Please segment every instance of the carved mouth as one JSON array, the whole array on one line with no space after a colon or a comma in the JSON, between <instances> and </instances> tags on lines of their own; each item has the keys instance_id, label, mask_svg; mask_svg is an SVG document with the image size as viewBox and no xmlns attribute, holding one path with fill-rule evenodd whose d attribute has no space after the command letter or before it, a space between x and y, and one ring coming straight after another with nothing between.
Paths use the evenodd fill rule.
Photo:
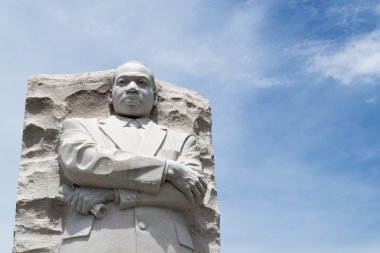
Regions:
<instances>
[{"instance_id":1,"label":"carved mouth","mask_svg":"<svg viewBox=\"0 0 380 253\"><path fill-rule=\"evenodd\" d=\"M131 105L140 103L140 96L137 94L128 94L124 96L123 96L121 101L127 104L131 104Z\"/></svg>"}]
</instances>

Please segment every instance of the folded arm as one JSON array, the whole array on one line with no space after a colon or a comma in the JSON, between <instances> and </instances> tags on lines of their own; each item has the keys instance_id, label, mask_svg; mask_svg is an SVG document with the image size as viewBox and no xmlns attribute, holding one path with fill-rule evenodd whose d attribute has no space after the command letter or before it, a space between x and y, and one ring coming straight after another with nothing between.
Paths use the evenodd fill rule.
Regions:
<instances>
[{"instance_id":1,"label":"folded arm","mask_svg":"<svg viewBox=\"0 0 380 253\"><path fill-rule=\"evenodd\" d=\"M207 185L201 173L202 168L200 160L200 156L197 145L196 140L194 136L188 135L181 148L181 151L176 161L172 160L167 160L166 165L166 182L162 185L158 194L141 193L123 189L118 189L116 193L116 202L124 209L137 206L152 206L183 210L190 209L201 204L204 197Z\"/></svg>"},{"instance_id":2,"label":"folded arm","mask_svg":"<svg viewBox=\"0 0 380 253\"><path fill-rule=\"evenodd\" d=\"M59 158L63 172L70 181L80 186L115 189L116 197L122 208L126 208L134 206L157 206L178 209L188 209L200 204L204 197L207 186L201 172L201 166L197 144L194 136L188 135L183 143L178 157L175 161L151 156L137 155L121 150L110 150L98 145L80 120L70 119L64 121L63 128L58 147ZM128 192L140 192L141 198L135 200L127 199Z\"/></svg>"},{"instance_id":3,"label":"folded arm","mask_svg":"<svg viewBox=\"0 0 380 253\"><path fill-rule=\"evenodd\" d=\"M121 188L146 192L155 194L159 192L160 186L163 181L163 175L165 171L165 160L156 157L132 154L128 152L120 150L109 150L97 144L80 121L73 119L68 119L64 121L58 147L59 160L64 174L70 181L80 186L110 188Z\"/></svg>"},{"instance_id":4,"label":"folded arm","mask_svg":"<svg viewBox=\"0 0 380 253\"><path fill-rule=\"evenodd\" d=\"M151 206L165 208L180 210L185 210L193 208L199 205L201 203L193 203L187 199L185 195L171 184L170 183L166 183L161 186L160 192L157 194L152 194L134 191L122 189L118 189L116 192L115 201L119 205L120 209L126 209L134 207L145 206Z\"/></svg>"}]
</instances>

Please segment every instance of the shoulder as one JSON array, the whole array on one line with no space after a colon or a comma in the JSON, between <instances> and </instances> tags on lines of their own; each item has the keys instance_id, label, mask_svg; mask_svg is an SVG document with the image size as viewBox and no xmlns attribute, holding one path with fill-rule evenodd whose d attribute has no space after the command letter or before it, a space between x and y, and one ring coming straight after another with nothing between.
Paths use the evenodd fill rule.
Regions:
<instances>
[{"instance_id":1,"label":"shoulder","mask_svg":"<svg viewBox=\"0 0 380 253\"><path fill-rule=\"evenodd\" d=\"M176 128L172 128L162 125L160 125L156 123L153 124L155 124L160 128L163 130L166 130L168 135L173 135L178 137L179 138L186 138L190 136L192 136L193 135L181 129Z\"/></svg>"},{"instance_id":2,"label":"shoulder","mask_svg":"<svg viewBox=\"0 0 380 253\"><path fill-rule=\"evenodd\" d=\"M68 118L63 121L62 128L63 129L84 128L82 127L86 128L95 125L97 125L98 119L96 118Z\"/></svg>"},{"instance_id":3,"label":"shoulder","mask_svg":"<svg viewBox=\"0 0 380 253\"><path fill-rule=\"evenodd\" d=\"M175 128L171 128L166 126L158 125L158 126L167 131L167 140L178 143L180 145L186 142L187 143L192 143L194 146L196 143L196 136L181 129Z\"/></svg>"}]
</instances>

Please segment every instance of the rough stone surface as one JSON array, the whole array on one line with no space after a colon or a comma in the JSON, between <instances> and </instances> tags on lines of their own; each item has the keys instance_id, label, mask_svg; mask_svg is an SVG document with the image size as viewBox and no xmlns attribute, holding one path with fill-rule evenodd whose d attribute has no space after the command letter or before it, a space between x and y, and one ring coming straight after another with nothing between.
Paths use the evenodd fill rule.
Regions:
<instances>
[{"instance_id":1,"label":"rough stone surface","mask_svg":"<svg viewBox=\"0 0 380 253\"><path fill-rule=\"evenodd\" d=\"M19 173L19 183L16 208L16 217L13 252L57 252L61 242L62 227L67 208L54 198L61 183L66 181L59 171L56 149L57 142L63 120L70 117L93 118L104 118L110 115L109 99L113 75L113 70L100 72L91 72L80 74L58 75L40 75L29 78L25 111L22 156ZM187 217L190 231L192 235L196 253L216 253L220 251L219 214L214 176L214 165L211 129L211 110L208 101L195 92L161 81L156 81L157 91L157 105L152 112L152 119L159 124L184 130L198 136L198 140L204 172L208 180L208 190L202 206L187 212Z\"/></svg>"}]
</instances>

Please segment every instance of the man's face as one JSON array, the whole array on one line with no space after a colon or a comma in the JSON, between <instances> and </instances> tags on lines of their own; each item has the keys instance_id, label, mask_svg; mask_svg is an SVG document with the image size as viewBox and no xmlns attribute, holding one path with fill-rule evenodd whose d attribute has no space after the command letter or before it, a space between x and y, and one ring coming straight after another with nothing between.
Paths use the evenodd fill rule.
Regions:
<instances>
[{"instance_id":1,"label":"man's face","mask_svg":"<svg viewBox=\"0 0 380 253\"><path fill-rule=\"evenodd\" d=\"M112 100L115 113L121 115L131 117L144 117L149 116L154 102L154 85L150 70L138 63L132 62L120 66L116 71L112 94Z\"/></svg>"}]
</instances>

